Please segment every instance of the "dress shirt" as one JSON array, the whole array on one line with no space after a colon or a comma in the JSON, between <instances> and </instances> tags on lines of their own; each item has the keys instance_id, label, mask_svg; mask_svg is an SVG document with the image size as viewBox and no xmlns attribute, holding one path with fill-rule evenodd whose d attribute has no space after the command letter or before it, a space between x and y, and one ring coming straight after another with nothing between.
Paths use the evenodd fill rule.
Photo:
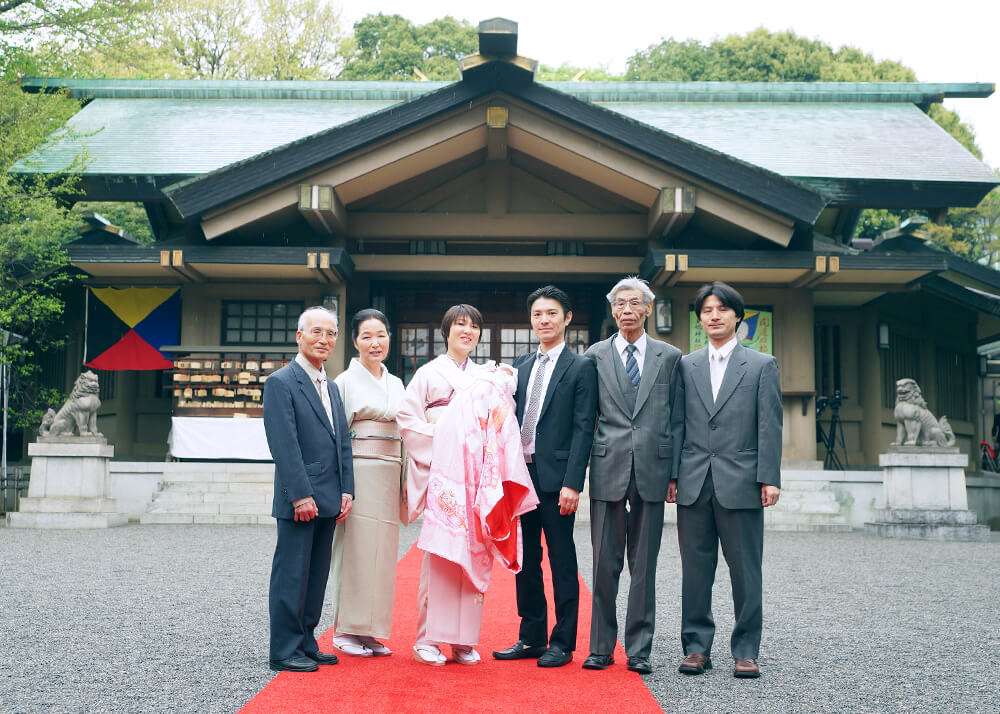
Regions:
<instances>
[{"instance_id":1,"label":"dress shirt","mask_svg":"<svg viewBox=\"0 0 1000 714\"><path fill-rule=\"evenodd\" d=\"M305 358L301 352L296 355L295 360L303 369L316 389L321 402L329 420L331 427L335 429L335 424L332 413L332 405L329 393L327 376L324 370L319 370L314 367L306 357Z\"/></svg>"},{"instance_id":2,"label":"dress shirt","mask_svg":"<svg viewBox=\"0 0 1000 714\"><path fill-rule=\"evenodd\" d=\"M634 343L636 350L634 354L639 371L640 377L642 373L647 344L647 337L644 331ZM623 367L627 364L628 353L625 348L630 344L619 332L614 339L614 345L615 349L622 361Z\"/></svg>"},{"instance_id":3,"label":"dress shirt","mask_svg":"<svg viewBox=\"0 0 1000 714\"><path fill-rule=\"evenodd\" d=\"M717 397L726 371L730 356L738 343L735 334L731 339L720 348L717 349L709 342L708 349L711 384L713 397L713 402Z\"/></svg>"},{"instance_id":4,"label":"dress shirt","mask_svg":"<svg viewBox=\"0 0 1000 714\"><path fill-rule=\"evenodd\" d=\"M565 346L565 341L544 353L548 359L543 376L541 396L541 401L538 406L540 414L552 375L556 364ZM536 357L543 352L539 349L532 367L525 393L525 399L530 398L539 367L540 362ZM533 429L529 441L524 450L525 455L529 456L535 453L535 432L537 428L537 421ZM525 404L525 413L528 408Z\"/></svg>"}]
</instances>

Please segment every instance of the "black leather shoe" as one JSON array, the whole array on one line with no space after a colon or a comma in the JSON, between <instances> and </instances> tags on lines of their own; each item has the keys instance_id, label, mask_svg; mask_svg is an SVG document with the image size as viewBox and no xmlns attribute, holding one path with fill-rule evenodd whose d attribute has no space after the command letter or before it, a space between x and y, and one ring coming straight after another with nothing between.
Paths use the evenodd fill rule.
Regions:
<instances>
[{"instance_id":1,"label":"black leather shoe","mask_svg":"<svg viewBox=\"0 0 1000 714\"><path fill-rule=\"evenodd\" d=\"M612 655L600 655L591 653L585 660L582 666L586 669L599 670L603 670L614 664L614 659Z\"/></svg>"},{"instance_id":2,"label":"black leather shoe","mask_svg":"<svg viewBox=\"0 0 1000 714\"><path fill-rule=\"evenodd\" d=\"M335 654L331 653L316 652L308 654L307 657L313 660L320 665L335 665L339 663L339 659Z\"/></svg>"},{"instance_id":3,"label":"black leather shoe","mask_svg":"<svg viewBox=\"0 0 1000 714\"><path fill-rule=\"evenodd\" d=\"M306 672L313 672L318 670L318 663L305 655L300 657L294 657L282 660L270 660L269 665L271 670L276 671Z\"/></svg>"},{"instance_id":4,"label":"black leather shoe","mask_svg":"<svg viewBox=\"0 0 1000 714\"><path fill-rule=\"evenodd\" d=\"M492 652L493 657L498 660L506 660L533 659L541 657L546 651L545 645L532 646L528 645L519 639L514 645L505 649Z\"/></svg>"},{"instance_id":5,"label":"black leather shoe","mask_svg":"<svg viewBox=\"0 0 1000 714\"><path fill-rule=\"evenodd\" d=\"M653 670L649 661L647 658L639 657L629 657L627 664L627 669L644 675L647 674L651 674Z\"/></svg>"},{"instance_id":6,"label":"black leather shoe","mask_svg":"<svg viewBox=\"0 0 1000 714\"><path fill-rule=\"evenodd\" d=\"M564 651L557 647L551 646L538 658L537 666L542 667L561 667L571 662L573 658L572 653Z\"/></svg>"}]
</instances>

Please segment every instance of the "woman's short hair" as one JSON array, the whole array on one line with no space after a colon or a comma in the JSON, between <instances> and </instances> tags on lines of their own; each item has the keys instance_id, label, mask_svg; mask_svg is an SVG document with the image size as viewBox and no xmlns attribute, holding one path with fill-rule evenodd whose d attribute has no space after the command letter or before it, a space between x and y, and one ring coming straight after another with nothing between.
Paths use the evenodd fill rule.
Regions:
<instances>
[{"instance_id":1,"label":"woman's short hair","mask_svg":"<svg viewBox=\"0 0 1000 714\"><path fill-rule=\"evenodd\" d=\"M745 305L743 298L735 288L721 281L714 282L702 285L697 292L694 300L695 314L700 317L703 304L708 297L713 295L725 306L733 310L737 317L737 326L744 319Z\"/></svg>"},{"instance_id":2,"label":"woman's short hair","mask_svg":"<svg viewBox=\"0 0 1000 714\"><path fill-rule=\"evenodd\" d=\"M613 304L616 294L623 290L634 290L638 291L642 294L644 304L651 305L655 299L655 295L646 281L636 276L628 276L618 281L606 296L608 303Z\"/></svg>"},{"instance_id":3,"label":"woman's short hair","mask_svg":"<svg viewBox=\"0 0 1000 714\"><path fill-rule=\"evenodd\" d=\"M353 338L357 339L359 335L361 325L365 322L372 319L377 320L383 324L387 333L390 332L387 317L380 311L373 308L368 308L357 311L352 318L351 327Z\"/></svg>"},{"instance_id":4,"label":"woman's short hair","mask_svg":"<svg viewBox=\"0 0 1000 714\"><path fill-rule=\"evenodd\" d=\"M483 324L483 317L481 312L474 306L467 304L459 304L451 307L446 311L442 319L441 328L441 333L446 343L452 326L461 316L467 318L476 326L481 328Z\"/></svg>"}]
</instances>

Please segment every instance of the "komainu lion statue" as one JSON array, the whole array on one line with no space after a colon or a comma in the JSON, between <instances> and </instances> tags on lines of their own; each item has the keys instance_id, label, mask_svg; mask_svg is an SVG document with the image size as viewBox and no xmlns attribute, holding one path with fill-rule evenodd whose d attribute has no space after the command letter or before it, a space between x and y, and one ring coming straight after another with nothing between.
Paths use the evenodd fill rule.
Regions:
<instances>
[{"instance_id":1,"label":"komainu lion statue","mask_svg":"<svg viewBox=\"0 0 1000 714\"><path fill-rule=\"evenodd\" d=\"M936 419L928 409L919 386L913 379L905 378L896 381L896 394L897 398L894 414L897 424L897 434L893 445L946 447L955 445L956 438L946 416Z\"/></svg>"},{"instance_id":2,"label":"komainu lion statue","mask_svg":"<svg viewBox=\"0 0 1000 714\"><path fill-rule=\"evenodd\" d=\"M38 433L39 437L73 436L75 431L81 436L102 436L96 425L97 413L101 403L98 397L99 387L97 374L87 370L79 376L75 383L70 396L57 413L49 409L43 419Z\"/></svg>"}]
</instances>

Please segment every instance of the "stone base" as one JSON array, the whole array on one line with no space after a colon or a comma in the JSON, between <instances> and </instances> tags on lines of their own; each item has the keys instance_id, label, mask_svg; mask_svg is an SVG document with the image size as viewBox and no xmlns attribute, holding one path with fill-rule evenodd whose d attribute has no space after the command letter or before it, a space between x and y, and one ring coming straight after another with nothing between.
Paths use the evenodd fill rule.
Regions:
<instances>
[{"instance_id":1,"label":"stone base","mask_svg":"<svg viewBox=\"0 0 1000 714\"><path fill-rule=\"evenodd\" d=\"M882 509L875 512L878 521L864 524L866 533L880 537L910 539L948 541L967 541L980 542L989 540L990 536L989 526L977 525L977 518L974 512L965 510L905 509Z\"/></svg>"},{"instance_id":2,"label":"stone base","mask_svg":"<svg viewBox=\"0 0 1000 714\"><path fill-rule=\"evenodd\" d=\"M99 529L123 526L128 523L128 517L123 514L96 512L38 512L14 512L7 514L7 526L12 528L49 529Z\"/></svg>"}]
</instances>

